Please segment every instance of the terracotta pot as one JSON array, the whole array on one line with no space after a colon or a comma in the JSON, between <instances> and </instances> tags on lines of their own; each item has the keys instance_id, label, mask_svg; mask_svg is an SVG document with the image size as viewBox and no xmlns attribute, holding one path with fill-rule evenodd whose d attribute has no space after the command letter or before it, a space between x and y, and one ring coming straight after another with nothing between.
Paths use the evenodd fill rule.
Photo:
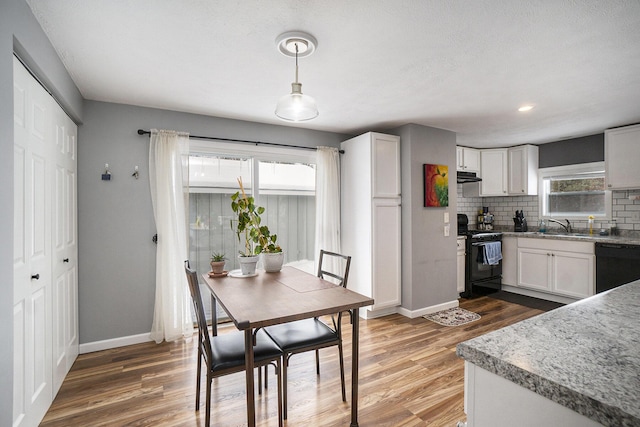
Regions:
<instances>
[{"instance_id":1,"label":"terracotta pot","mask_svg":"<svg viewBox=\"0 0 640 427\"><path fill-rule=\"evenodd\" d=\"M211 271L215 274L220 274L224 272L224 268L226 261L222 260L224 261L211 261L210 263L211 267Z\"/></svg>"}]
</instances>

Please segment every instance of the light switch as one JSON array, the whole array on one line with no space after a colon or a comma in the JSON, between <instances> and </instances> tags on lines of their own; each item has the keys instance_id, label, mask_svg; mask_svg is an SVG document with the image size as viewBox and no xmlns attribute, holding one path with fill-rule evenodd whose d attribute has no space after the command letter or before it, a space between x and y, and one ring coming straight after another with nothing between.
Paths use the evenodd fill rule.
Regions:
<instances>
[{"instance_id":1,"label":"light switch","mask_svg":"<svg viewBox=\"0 0 640 427\"><path fill-rule=\"evenodd\" d=\"M449 223L449 212L446 212L445 210L444 215L444 223L447 224Z\"/></svg>"},{"instance_id":2,"label":"light switch","mask_svg":"<svg viewBox=\"0 0 640 427\"><path fill-rule=\"evenodd\" d=\"M450 235L450 224L449 226L448 224L444 226L444 236L447 237Z\"/></svg>"}]
</instances>

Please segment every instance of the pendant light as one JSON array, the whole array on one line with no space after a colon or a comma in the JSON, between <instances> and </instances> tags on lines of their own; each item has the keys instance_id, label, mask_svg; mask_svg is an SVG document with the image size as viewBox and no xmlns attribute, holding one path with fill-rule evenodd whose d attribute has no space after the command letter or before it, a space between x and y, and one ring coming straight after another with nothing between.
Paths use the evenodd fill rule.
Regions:
<instances>
[{"instance_id":1,"label":"pendant light","mask_svg":"<svg viewBox=\"0 0 640 427\"><path fill-rule=\"evenodd\" d=\"M276 43L280 52L287 56L295 56L295 80L292 84L292 89L291 93L283 96L278 101L275 112L276 116L281 119L286 121L297 122L311 120L318 116L319 113L315 101L312 97L303 94L301 89L302 85L298 80L298 57L308 56L314 51L317 44L316 40L309 34L298 32L289 32L281 35L276 39Z\"/></svg>"}]
</instances>

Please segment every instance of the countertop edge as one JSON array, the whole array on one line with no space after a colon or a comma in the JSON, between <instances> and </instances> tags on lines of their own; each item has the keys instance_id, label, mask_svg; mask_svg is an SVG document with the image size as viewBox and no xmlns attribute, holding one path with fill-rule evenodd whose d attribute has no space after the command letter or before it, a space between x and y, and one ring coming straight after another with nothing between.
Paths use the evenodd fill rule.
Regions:
<instances>
[{"instance_id":1,"label":"countertop edge","mask_svg":"<svg viewBox=\"0 0 640 427\"><path fill-rule=\"evenodd\" d=\"M456 346L456 355L471 363L487 371L497 375L565 407L574 411L606 426L613 426L632 427L640 424L639 419L618 407L609 405L543 377L528 371L471 347L464 341Z\"/></svg>"}]
</instances>

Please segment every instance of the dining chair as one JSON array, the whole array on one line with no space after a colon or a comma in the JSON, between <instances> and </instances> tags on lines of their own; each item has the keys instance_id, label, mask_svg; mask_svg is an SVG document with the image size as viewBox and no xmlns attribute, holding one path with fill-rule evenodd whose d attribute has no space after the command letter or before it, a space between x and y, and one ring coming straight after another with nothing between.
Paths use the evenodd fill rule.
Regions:
<instances>
[{"instance_id":1,"label":"dining chair","mask_svg":"<svg viewBox=\"0 0 640 427\"><path fill-rule=\"evenodd\" d=\"M266 327L265 331L284 352L282 369L283 405L284 419L287 419L287 370L291 356L295 354L311 351L316 351L316 373L320 375L319 349L332 346L338 346L342 392L342 400L346 401L343 353L341 329L342 312L332 315L332 326L328 325L317 317ZM346 288L349 272L351 257L329 251L321 250L319 255L318 270L317 276L324 279L331 278L336 279L338 285ZM344 269L336 273L339 263L344 263ZM328 260L333 260L335 265L327 266L332 263Z\"/></svg>"},{"instance_id":2,"label":"dining chair","mask_svg":"<svg viewBox=\"0 0 640 427\"><path fill-rule=\"evenodd\" d=\"M195 410L199 411L202 361L204 360L207 376L206 399L206 413L205 426L210 427L211 395L211 387L213 378L244 371L245 367L245 340L243 332L236 331L219 335L210 336L204 310L203 303L196 271L190 268L188 259L185 263L185 268L198 326L198 354ZM263 330L259 328L254 336L254 359L255 367L267 369L269 365L275 366L278 386L278 407L279 427L283 426L283 415L282 408L283 398L281 361L284 353ZM257 388L261 392L261 383Z\"/></svg>"}]
</instances>

